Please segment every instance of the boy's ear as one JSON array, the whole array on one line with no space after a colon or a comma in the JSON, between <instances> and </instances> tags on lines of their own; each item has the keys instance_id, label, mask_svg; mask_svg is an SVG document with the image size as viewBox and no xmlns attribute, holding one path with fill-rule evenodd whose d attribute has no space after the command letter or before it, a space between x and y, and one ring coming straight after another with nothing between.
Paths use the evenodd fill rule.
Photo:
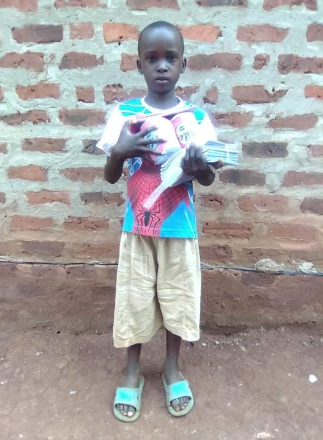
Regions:
<instances>
[{"instance_id":1,"label":"boy's ear","mask_svg":"<svg viewBox=\"0 0 323 440\"><path fill-rule=\"evenodd\" d=\"M185 70L187 65L187 60L185 56L182 61L181 73L184 73Z\"/></svg>"},{"instance_id":2,"label":"boy's ear","mask_svg":"<svg viewBox=\"0 0 323 440\"><path fill-rule=\"evenodd\" d=\"M141 62L139 58L138 57L136 64L137 62L137 68L140 74L143 74L142 68L141 66Z\"/></svg>"}]
</instances>

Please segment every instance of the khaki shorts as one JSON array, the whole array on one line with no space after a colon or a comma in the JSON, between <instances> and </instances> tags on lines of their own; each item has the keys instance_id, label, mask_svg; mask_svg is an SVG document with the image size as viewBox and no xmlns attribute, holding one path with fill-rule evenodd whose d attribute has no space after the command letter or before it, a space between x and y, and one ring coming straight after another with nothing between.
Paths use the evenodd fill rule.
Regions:
<instances>
[{"instance_id":1,"label":"khaki shorts","mask_svg":"<svg viewBox=\"0 0 323 440\"><path fill-rule=\"evenodd\" d=\"M118 267L113 335L115 347L128 347L135 344L148 342L162 325L169 331L187 341L195 341L199 339L201 277L199 251L197 239L158 238L123 232L121 237L119 263Z\"/></svg>"}]
</instances>

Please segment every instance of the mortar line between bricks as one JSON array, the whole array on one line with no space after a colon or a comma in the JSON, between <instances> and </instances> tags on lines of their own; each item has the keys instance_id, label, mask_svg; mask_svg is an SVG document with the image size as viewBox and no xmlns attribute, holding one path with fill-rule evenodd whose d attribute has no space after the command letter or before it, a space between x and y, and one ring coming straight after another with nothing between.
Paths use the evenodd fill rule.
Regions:
<instances>
[{"instance_id":1,"label":"mortar line between bricks","mask_svg":"<svg viewBox=\"0 0 323 440\"><path fill-rule=\"evenodd\" d=\"M319 276L323 276L323 272L318 272L308 273L300 271L294 270L268 271L261 271L255 268L251 267L236 266L220 265L211 265L201 262L201 270L231 270L245 272L253 272L270 274L277 275L296 275ZM32 265L38 265L61 266L91 266L95 267L100 266L118 266L117 263L83 262L50 262L32 261L28 261L8 260L0 259L0 263L10 263Z\"/></svg>"}]
</instances>

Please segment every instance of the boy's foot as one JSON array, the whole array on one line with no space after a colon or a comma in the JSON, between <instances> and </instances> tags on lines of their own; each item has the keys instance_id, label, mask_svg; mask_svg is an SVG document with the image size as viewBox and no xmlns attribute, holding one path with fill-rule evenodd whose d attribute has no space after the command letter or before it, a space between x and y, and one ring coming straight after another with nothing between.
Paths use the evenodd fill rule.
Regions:
<instances>
[{"instance_id":1,"label":"boy's foot","mask_svg":"<svg viewBox=\"0 0 323 440\"><path fill-rule=\"evenodd\" d=\"M135 368L135 367L131 368L129 366L127 369L126 376L122 384L122 387L129 388L133 388L135 389L139 387L140 383L141 376L140 367ZM131 418L135 415L136 411L136 409L132 406L125 404L117 404L116 407L123 415L128 417Z\"/></svg>"},{"instance_id":2,"label":"boy's foot","mask_svg":"<svg viewBox=\"0 0 323 440\"><path fill-rule=\"evenodd\" d=\"M172 384L183 380L183 376L182 375L178 369L173 367L168 367L165 363L164 370L164 377L168 386ZM177 399L171 400L171 404L174 410L178 412L186 408L190 400L190 396L184 396Z\"/></svg>"}]
</instances>

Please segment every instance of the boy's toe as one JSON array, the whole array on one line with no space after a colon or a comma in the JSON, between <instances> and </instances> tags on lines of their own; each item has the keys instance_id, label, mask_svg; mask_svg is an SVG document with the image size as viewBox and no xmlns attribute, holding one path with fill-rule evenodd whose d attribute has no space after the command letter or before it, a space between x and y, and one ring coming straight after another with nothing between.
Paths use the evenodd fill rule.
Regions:
<instances>
[{"instance_id":1,"label":"boy's toe","mask_svg":"<svg viewBox=\"0 0 323 440\"><path fill-rule=\"evenodd\" d=\"M127 416L130 418L134 416L135 412L135 408L131 406L130 407L129 405L128 410Z\"/></svg>"},{"instance_id":2,"label":"boy's toe","mask_svg":"<svg viewBox=\"0 0 323 440\"><path fill-rule=\"evenodd\" d=\"M181 409L181 407L178 399L173 399L171 403L173 408L174 408L175 411L180 411Z\"/></svg>"},{"instance_id":3,"label":"boy's toe","mask_svg":"<svg viewBox=\"0 0 323 440\"><path fill-rule=\"evenodd\" d=\"M187 397L181 397L180 399L179 397L179 401L180 409L183 410L187 405L188 401Z\"/></svg>"}]
</instances>

